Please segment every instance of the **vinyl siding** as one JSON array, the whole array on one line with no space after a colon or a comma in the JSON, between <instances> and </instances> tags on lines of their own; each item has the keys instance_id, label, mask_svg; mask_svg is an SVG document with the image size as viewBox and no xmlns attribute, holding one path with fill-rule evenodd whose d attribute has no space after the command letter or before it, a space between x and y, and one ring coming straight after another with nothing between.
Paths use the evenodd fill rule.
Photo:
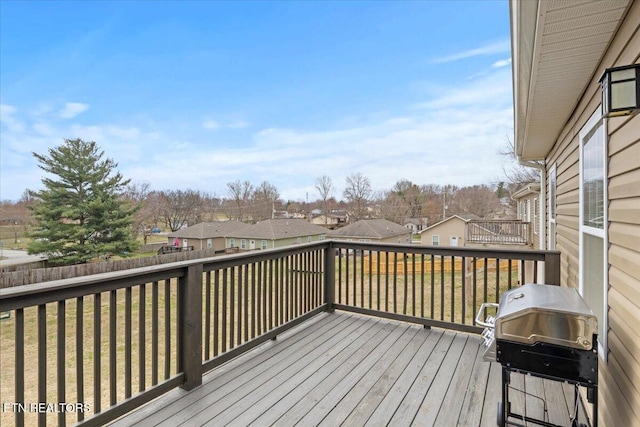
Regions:
<instances>
[{"instance_id":1,"label":"vinyl siding","mask_svg":"<svg viewBox=\"0 0 640 427\"><path fill-rule=\"evenodd\" d=\"M443 223L434 227L424 231L421 235L421 245L432 245L432 236L437 235L439 236L440 240L439 246L449 246L451 236L455 236L459 237L458 246L465 246L465 242L466 222L456 217L454 217Z\"/></svg>"},{"instance_id":2,"label":"vinyl siding","mask_svg":"<svg viewBox=\"0 0 640 427\"><path fill-rule=\"evenodd\" d=\"M640 425L640 113L632 117L611 118L607 121L608 143L608 197L609 279L608 302L609 307L608 352L607 362L600 361L599 396L599 424L605 426ZM600 105L600 88L598 80L605 68L640 62L640 2L634 3L591 81L546 160L549 169L555 163L557 170L557 224L556 246L561 252L561 277L563 285L579 287L579 132L589 118Z\"/></svg>"}]
</instances>

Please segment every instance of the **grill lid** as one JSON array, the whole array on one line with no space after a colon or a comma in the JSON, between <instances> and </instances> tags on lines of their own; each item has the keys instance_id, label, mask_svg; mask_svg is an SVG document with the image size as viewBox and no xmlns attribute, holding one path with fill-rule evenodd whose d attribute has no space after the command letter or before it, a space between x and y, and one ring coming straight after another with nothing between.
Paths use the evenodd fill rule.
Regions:
<instances>
[{"instance_id":1,"label":"grill lid","mask_svg":"<svg viewBox=\"0 0 640 427\"><path fill-rule=\"evenodd\" d=\"M593 337L597 332L597 319L579 294L576 289L549 285L527 284L503 293L495 321L495 338L499 340L506 340L529 344L542 342L580 349L590 349L594 346Z\"/></svg>"}]
</instances>

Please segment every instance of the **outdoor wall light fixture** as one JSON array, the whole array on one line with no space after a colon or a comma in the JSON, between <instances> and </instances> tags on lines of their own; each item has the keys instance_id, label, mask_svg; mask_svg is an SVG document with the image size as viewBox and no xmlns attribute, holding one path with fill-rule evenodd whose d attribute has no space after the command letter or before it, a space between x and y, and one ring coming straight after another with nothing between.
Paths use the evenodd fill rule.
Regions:
<instances>
[{"instance_id":1,"label":"outdoor wall light fixture","mask_svg":"<svg viewBox=\"0 0 640 427\"><path fill-rule=\"evenodd\" d=\"M600 80L602 93L603 116L608 117L627 115L632 113L640 108L640 64L631 65L606 69Z\"/></svg>"}]
</instances>

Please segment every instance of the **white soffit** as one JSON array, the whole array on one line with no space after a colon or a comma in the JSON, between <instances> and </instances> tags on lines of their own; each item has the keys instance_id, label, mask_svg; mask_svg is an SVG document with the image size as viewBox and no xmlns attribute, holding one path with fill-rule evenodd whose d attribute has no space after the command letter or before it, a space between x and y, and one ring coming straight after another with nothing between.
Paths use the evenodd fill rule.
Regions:
<instances>
[{"instance_id":1,"label":"white soffit","mask_svg":"<svg viewBox=\"0 0 640 427\"><path fill-rule=\"evenodd\" d=\"M514 100L516 123L516 153L524 160L542 159L547 155L591 79L632 0L604 0L588 1L566 0L537 0L537 9L512 3L512 40L514 64L519 64L514 70Z\"/></svg>"}]
</instances>

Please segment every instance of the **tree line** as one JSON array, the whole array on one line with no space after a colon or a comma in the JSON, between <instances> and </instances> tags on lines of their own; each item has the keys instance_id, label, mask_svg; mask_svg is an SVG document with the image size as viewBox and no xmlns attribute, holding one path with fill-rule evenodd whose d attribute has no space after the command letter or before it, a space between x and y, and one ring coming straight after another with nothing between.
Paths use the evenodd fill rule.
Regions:
<instances>
[{"instance_id":1,"label":"tree line","mask_svg":"<svg viewBox=\"0 0 640 427\"><path fill-rule=\"evenodd\" d=\"M26 190L18 202L2 201L2 223L13 231L14 239L27 232L32 239L28 252L46 254L62 263L79 263L105 253L124 253L133 251L137 236L146 241L153 229L159 227L172 231L201 222L225 219L254 222L274 217L277 211L308 216L312 211L327 214L338 211L348 211L351 221L367 218L384 218L401 224L408 218L417 218L428 225L454 214L473 214L486 218L502 209L500 199L509 196L517 184L500 182L496 187L481 185L462 187L452 185L418 184L406 179L400 179L388 190L374 191L369 178L358 171L345 177L343 194L337 195L333 177L325 175L315 178L315 193L311 202L282 199L275 185L267 181L256 184L240 179L226 183L226 195L218 196L190 189L153 190L150 183L130 182L117 171L117 163L105 156L96 143L75 139L49 150L47 155L33 153L41 169L49 174L42 180L43 188L37 191Z\"/></svg>"}]
</instances>

